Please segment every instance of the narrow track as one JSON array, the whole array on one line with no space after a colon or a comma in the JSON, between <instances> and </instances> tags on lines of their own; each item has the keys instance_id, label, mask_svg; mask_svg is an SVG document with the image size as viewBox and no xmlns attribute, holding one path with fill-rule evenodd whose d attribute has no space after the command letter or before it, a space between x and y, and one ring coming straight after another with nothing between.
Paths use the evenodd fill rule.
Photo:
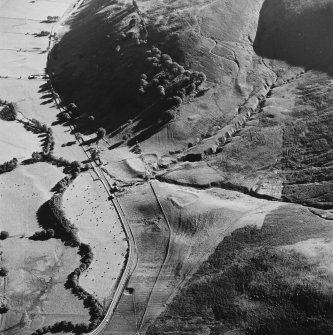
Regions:
<instances>
[{"instance_id":1,"label":"narrow track","mask_svg":"<svg viewBox=\"0 0 333 335\"><path fill-rule=\"evenodd\" d=\"M144 323L149 306L154 290L159 279L163 269L169 257L171 241L172 237L172 230L169 221L165 212L159 200L155 190L151 181L148 182L150 186L163 215L168 227L169 235L165 256L162 263L157 276L154 283L149 295L148 299L144 312L138 325L139 330L139 334L144 324Z\"/></svg>"}]
</instances>

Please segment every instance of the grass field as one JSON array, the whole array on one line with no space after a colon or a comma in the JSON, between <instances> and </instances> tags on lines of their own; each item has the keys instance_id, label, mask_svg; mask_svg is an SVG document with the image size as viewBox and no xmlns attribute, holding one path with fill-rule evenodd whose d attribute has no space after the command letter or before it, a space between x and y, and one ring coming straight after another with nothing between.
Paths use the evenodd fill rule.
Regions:
<instances>
[{"instance_id":1,"label":"grass field","mask_svg":"<svg viewBox=\"0 0 333 335\"><path fill-rule=\"evenodd\" d=\"M0 136L0 164L10 160L15 157L20 160L30 157L32 153L41 149L41 144L40 140L36 135L26 131L23 127L23 125L16 121L6 121L0 120L0 125L1 129Z\"/></svg>"},{"instance_id":2,"label":"grass field","mask_svg":"<svg viewBox=\"0 0 333 335\"><path fill-rule=\"evenodd\" d=\"M79 176L69 187L64 194L63 201L63 206L65 213L68 218L78 229L78 235L82 243L89 244L94 255L93 261L89 268L80 276L80 285L87 291L95 296L100 302L106 306L110 303L118 278L124 266L125 256L127 252L127 243L125 239L125 235L118 217L112 204L108 199L104 187L94 174L86 173Z\"/></svg>"},{"instance_id":3,"label":"grass field","mask_svg":"<svg viewBox=\"0 0 333 335\"><path fill-rule=\"evenodd\" d=\"M64 319L82 322L88 320L88 312L83 306L69 291L64 289L64 283L68 274L79 264L79 257L76 250L65 246L60 240L53 239L45 242L35 241L27 239L35 232L41 230L36 217L36 213L40 206L52 196L51 188L64 176L59 169L45 163L39 163L32 165L20 166L12 172L1 175L0 182L0 209L2 216L0 223L0 229L8 231L11 236L6 240L1 242L0 247L2 254L2 264L9 269L7 284L5 289L1 288L1 294L7 297L10 310L2 319L1 330L12 328L13 334L32 331L44 325L50 324L57 320L60 321ZM22 324L21 320L24 313L28 315L28 324Z\"/></svg>"}]
</instances>

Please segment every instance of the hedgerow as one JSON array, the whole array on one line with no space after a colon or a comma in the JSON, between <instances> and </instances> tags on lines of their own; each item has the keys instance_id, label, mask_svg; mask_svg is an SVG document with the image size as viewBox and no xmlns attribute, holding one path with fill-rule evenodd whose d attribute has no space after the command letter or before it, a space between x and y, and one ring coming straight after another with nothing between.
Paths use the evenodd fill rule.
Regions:
<instances>
[{"instance_id":1,"label":"hedgerow","mask_svg":"<svg viewBox=\"0 0 333 335\"><path fill-rule=\"evenodd\" d=\"M15 104L0 99L0 119L4 120L5 121L14 121L17 117L17 110Z\"/></svg>"},{"instance_id":2,"label":"hedgerow","mask_svg":"<svg viewBox=\"0 0 333 335\"><path fill-rule=\"evenodd\" d=\"M91 331L100 323L104 316L104 310L102 306L95 297L83 289L79 284L79 277L90 265L93 259L93 253L90 245L80 242L77 233L77 229L66 217L62 207L62 202L63 194L66 189L74 179L64 177L62 187L58 191L45 205L43 216L45 220L39 221L45 231L35 233L30 239L42 239L48 237L60 238L65 244L79 249L78 253L81 257L80 261L81 265L68 275L65 285L66 289L71 289L72 293L80 299L83 299L85 308L89 308L90 320L90 324L75 324L65 321L58 322L50 326L41 328L32 333L32 335L41 335L49 332L53 333L62 331L64 332L83 333ZM50 214L54 216L54 220L50 219Z\"/></svg>"},{"instance_id":3,"label":"hedgerow","mask_svg":"<svg viewBox=\"0 0 333 335\"><path fill-rule=\"evenodd\" d=\"M18 163L18 160L15 158L13 158L13 159L4 163L0 165L0 174L7 172L9 172L13 170L17 167Z\"/></svg>"}]
</instances>

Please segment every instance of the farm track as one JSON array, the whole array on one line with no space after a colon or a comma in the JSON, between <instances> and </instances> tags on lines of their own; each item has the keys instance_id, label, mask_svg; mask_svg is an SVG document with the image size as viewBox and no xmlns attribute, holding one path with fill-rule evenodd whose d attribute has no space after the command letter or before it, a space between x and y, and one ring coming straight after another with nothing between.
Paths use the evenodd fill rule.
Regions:
<instances>
[{"instance_id":1,"label":"farm track","mask_svg":"<svg viewBox=\"0 0 333 335\"><path fill-rule=\"evenodd\" d=\"M163 215L169 231L169 236L166 249L165 257L162 264L157 277L156 278L154 285L150 293L146 307L143 315L140 321L139 326L139 331L141 330L144 325L144 323L148 318L148 322L151 321L152 317L152 311L156 312L157 308L155 307L161 303L160 299L156 299L154 295L154 291L159 285L160 277L165 266L169 258L170 250L170 246L172 238L172 230L169 221L160 201L155 190L153 185L151 181L150 180L149 184ZM149 313L150 310L150 315Z\"/></svg>"},{"instance_id":2,"label":"farm track","mask_svg":"<svg viewBox=\"0 0 333 335\"><path fill-rule=\"evenodd\" d=\"M160 206L153 189L153 186L146 183L135 188L128 197L125 196L119 199L124 204L120 205L125 212L131 212L131 207L135 200L135 206L140 207L148 204L154 214L154 223L149 224L143 223L149 216L136 212L131 214L128 219L135 237L137 247L138 261L128 283L129 292L123 294L113 316L103 334L144 334L146 325L156 313L156 304L154 303L157 289L159 288L160 277L168 258L170 242L170 231L168 222Z\"/></svg>"}]
</instances>

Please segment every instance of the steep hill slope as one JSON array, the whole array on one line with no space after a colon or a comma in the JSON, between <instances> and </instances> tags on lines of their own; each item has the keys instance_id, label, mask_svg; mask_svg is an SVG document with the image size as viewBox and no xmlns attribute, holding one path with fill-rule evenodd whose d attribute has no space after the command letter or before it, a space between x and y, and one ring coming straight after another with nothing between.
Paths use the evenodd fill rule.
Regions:
<instances>
[{"instance_id":1,"label":"steep hill slope","mask_svg":"<svg viewBox=\"0 0 333 335\"><path fill-rule=\"evenodd\" d=\"M163 314L148 331L148 335L167 334L218 334L257 335L272 334L276 335L285 334L291 335L302 334L331 334L333 330L332 315L332 274L332 267L330 263L332 240L332 224L310 213L306 210L293 205L279 208L267 216L262 228L248 227L237 230L220 244L213 255L202 266L183 291L173 301Z\"/></svg>"}]
</instances>

